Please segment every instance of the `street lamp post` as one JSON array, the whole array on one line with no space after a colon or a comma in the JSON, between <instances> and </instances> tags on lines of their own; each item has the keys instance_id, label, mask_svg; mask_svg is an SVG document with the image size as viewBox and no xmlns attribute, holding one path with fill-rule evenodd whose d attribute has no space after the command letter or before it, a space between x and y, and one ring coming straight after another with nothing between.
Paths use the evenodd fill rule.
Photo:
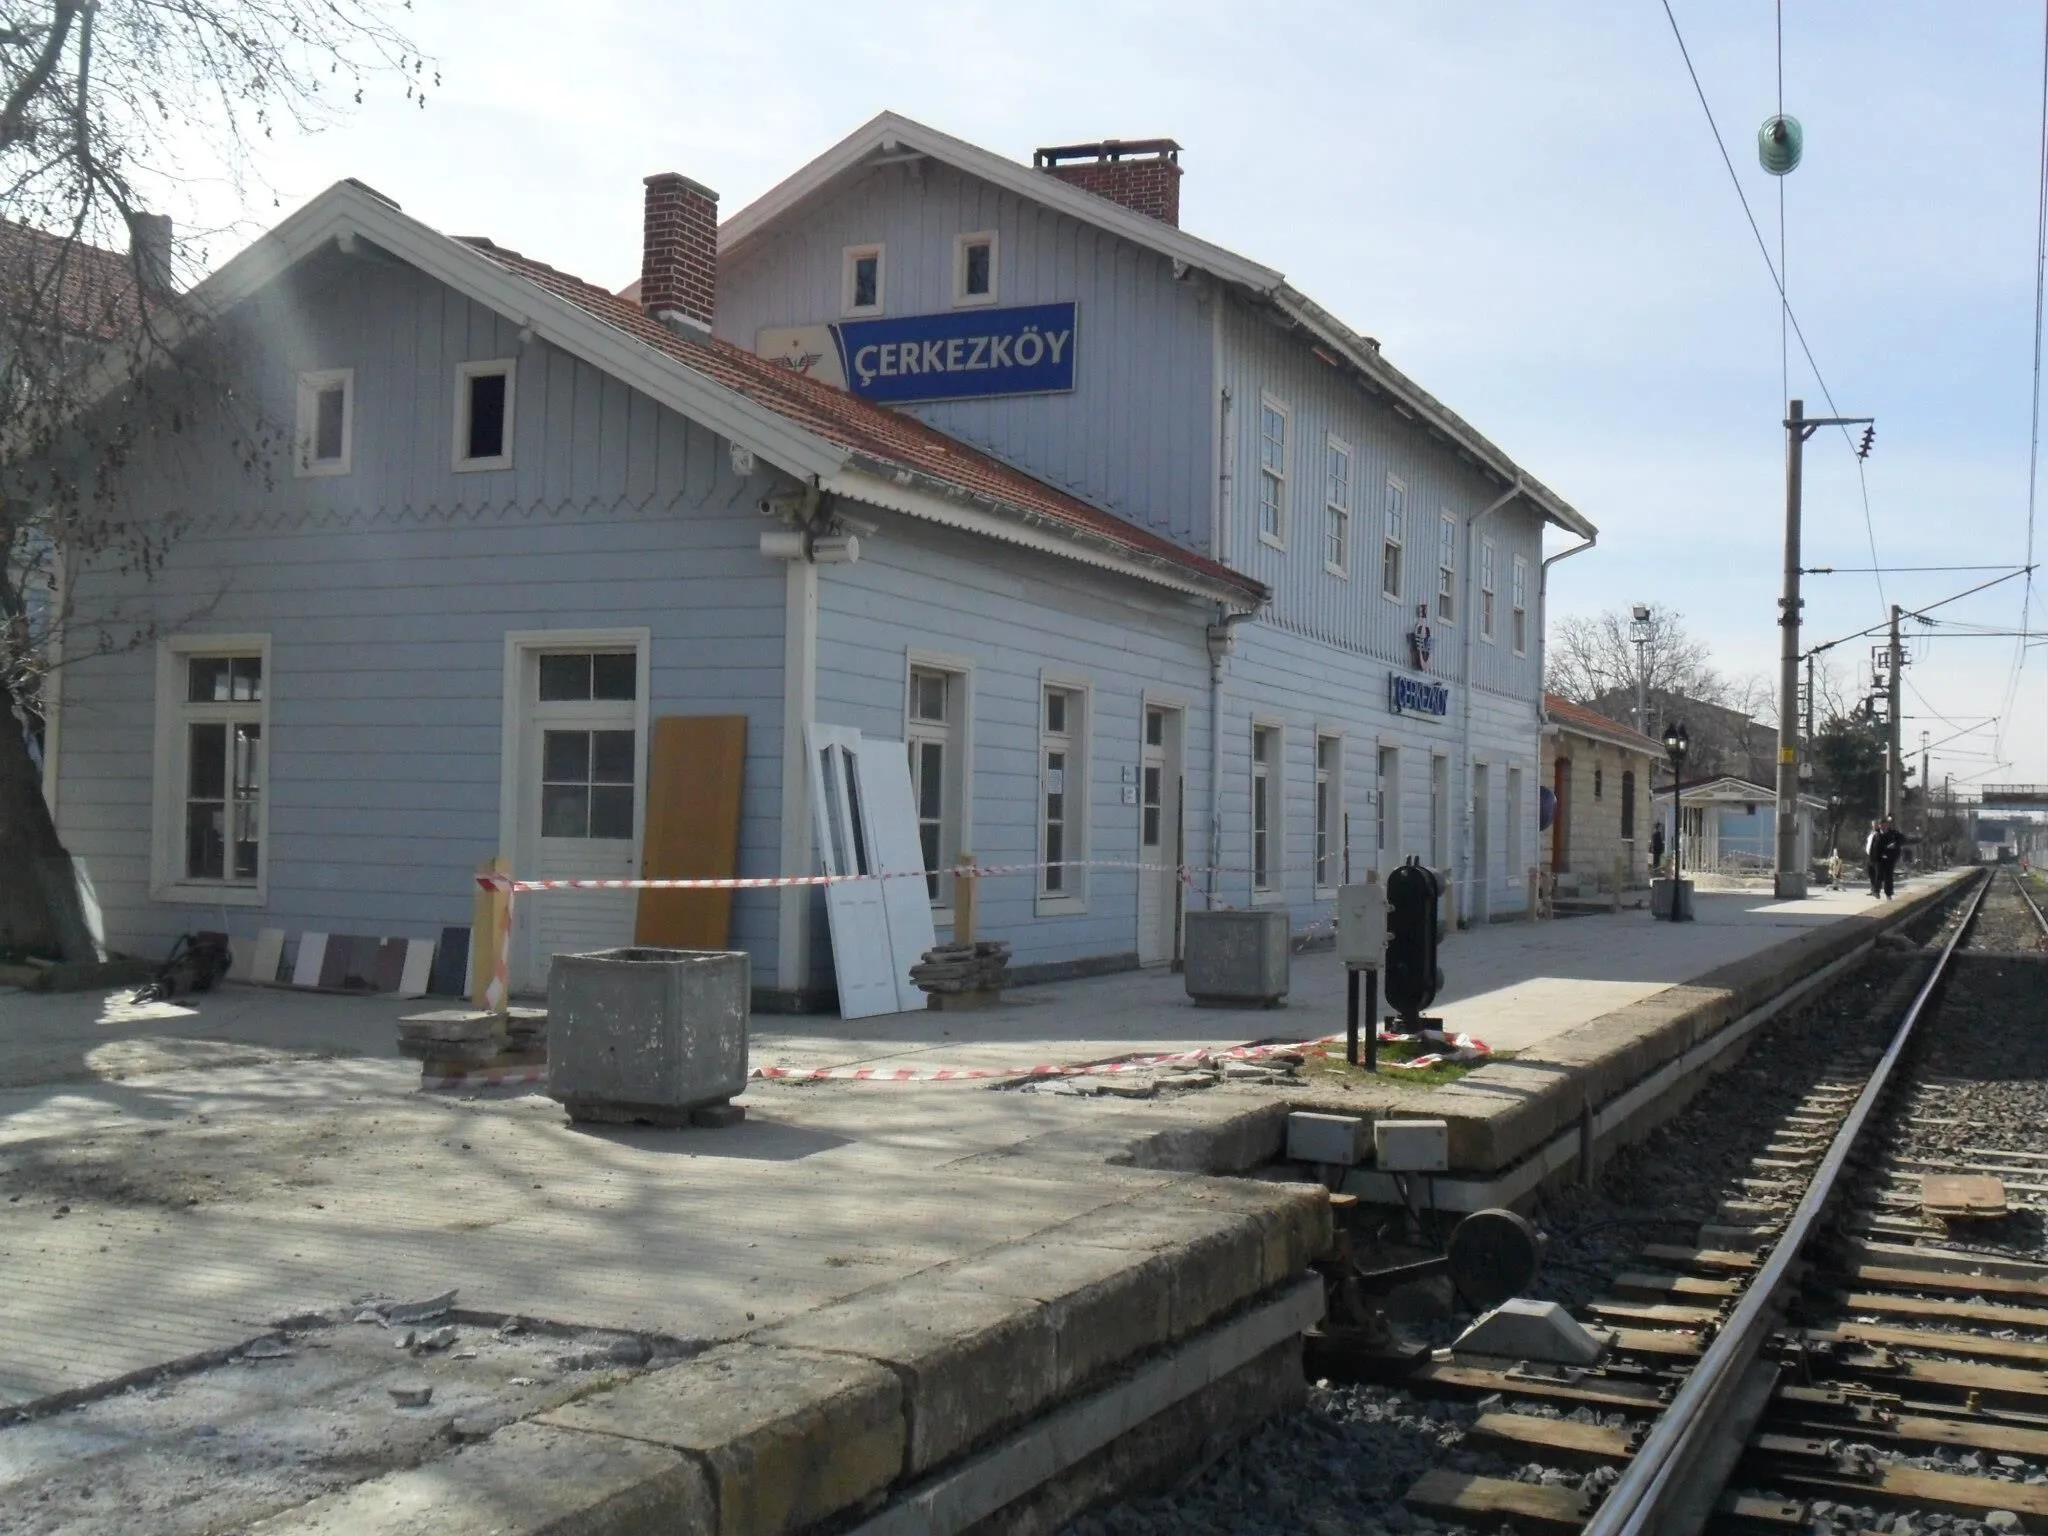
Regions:
<instances>
[{"instance_id":1,"label":"street lamp post","mask_svg":"<svg viewBox=\"0 0 2048 1536\"><path fill-rule=\"evenodd\" d=\"M1638 652L1638 672L1635 728L1646 736L1648 728L1647 703L1647 683L1648 679L1647 648L1652 636L1651 607L1646 604L1635 604L1632 608L1630 637Z\"/></svg>"},{"instance_id":2,"label":"street lamp post","mask_svg":"<svg viewBox=\"0 0 2048 1536\"><path fill-rule=\"evenodd\" d=\"M1682 852L1683 820L1683 767L1690 747L1689 732L1683 722L1671 722L1664 732L1663 743L1672 768L1673 827L1672 832L1673 868L1670 882L1668 911L1663 914L1671 921L1692 920L1691 883L1684 879ZM1661 904L1653 900L1653 910Z\"/></svg>"}]
</instances>

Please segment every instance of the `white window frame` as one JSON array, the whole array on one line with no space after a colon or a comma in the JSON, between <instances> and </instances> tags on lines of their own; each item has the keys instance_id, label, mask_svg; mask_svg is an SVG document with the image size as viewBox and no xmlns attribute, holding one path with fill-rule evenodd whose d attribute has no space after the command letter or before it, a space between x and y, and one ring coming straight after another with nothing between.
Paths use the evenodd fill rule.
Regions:
<instances>
[{"instance_id":1,"label":"white window frame","mask_svg":"<svg viewBox=\"0 0 2048 1536\"><path fill-rule=\"evenodd\" d=\"M951 864L961 850L972 850L973 770L973 663L970 658L913 648L906 651L904 674L904 730L906 743L913 745L921 739L945 739L951 748L948 791L956 798L950 809L952 840L949 850L942 816L942 863ZM914 716L913 674L919 671L943 672L953 679L948 698L952 716L942 733ZM933 909L935 921L950 921L954 910L952 877L942 876Z\"/></svg>"},{"instance_id":2,"label":"white window frame","mask_svg":"<svg viewBox=\"0 0 2048 1536\"><path fill-rule=\"evenodd\" d=\"M1000 244L999 233L995 229L961 233L955 236L953 267L953 306L957 308L990 306L999 303L999 264ZM989 247L989 291L985 294L972 294L967 291L967 256L970 246L984 243Z\"/></svg>"},{"instance_id":3,"label":"white window frame","mask_svg":"<svg viewBox=\"0 0 2048 1536\"><path fill-rule=\"evenodd\" d=\"M1331 898L1342 881L1345 848L1344 795L1345 740L1342 732L1318 729L1314 738L1315 827L1311 862L1313 887L1318 898ZM1323 760L1324 745L1333 746L1332 761L1326 765Z\"/></svg>"},{"instance_id":4,"label":"white window frame","mask_svg":"<svg viewBox=\"0 0 2048 1536\"><path fill-rule=\"evenodd\" d=\"M845 246L842 258L842 316L848 318L880 316L886 312L886 246L878 243ZM870 256L874 257L876 265L875 304L864 306L855 305L855 277L857 260Z\"/></svg>"},{"instance_id":5,"label":"white window frame","mask_svg":"<svg viewBox=\"0 0 2048 1536\"><path fill-rule=\"evenodd\" d=\"M1063 861L1085 861L1091 842L1091 789L1089 763L1092 748L1093 686L1087 678L1043 671L1039 679L1036 701L1038 750L1036 780L1035 837L1040 865L1047 863L1045 797L1048 791L1046 755L1056 748L1066 753L1062 828L1064 832ZM1035 895L1035 914L1042 916L1076 915L1088 912L1088 869L1068 867L1062 873L1062 889L1046 890L1046 869L1040 868ZM1057 736L1046 729L1046 693L1054 688L1070 693L1068 729ZM1077 702L1081 714L1078 731L1070 714Z\"/></svg>"},{"instance_id":6,"label":"white window frame","mask_svg":"<svg viewBox=\"0 0 2048 1536\"><path fill-rule=\"evenodd\" d=\"M294 463L296 477L304 478L344 475L352 472L354 397L353 372L352 368L303 371L298 375L297 411ZM337 385L341 387L343 396L341 450L338 459L316 461L313 457L317 427L317 401L319 394Z\"/></svg>"},{"instance_id":7,"label":"white window frame","mask_svg":"<svg viewBox=\"0 0 2048 1536\"><path fill-rule=\"evenodd\" d=\"M1350 575L1349 564L1352 547L1352 512L1355 499L1356 457L1350 445L1333 434L1326 434L1323 474L1325 495L1324 560L1324 570L1347 581ZM1345 467L1341 501L1335 496L1331 465L1332 456L1342 456ZM1339 558L1333 561L1330 557L1331 534L1334 530Z\"/></svg>"},{"instance_id":8,"label":"white window frame","mask_svg":"<svg viewBox=\"0 0 2048 1536\"><path fill-rule=\"evenodd\" d=\"M1458 550L1459 521L1455 515L1445 508L1440 514L1437 545L1436 582L1432 611L1435 622L1453 624L1458 623L1457 583L1459 571Z\"/></svg>"},{"instance_id":9,"label":"white window frame","mask_svg":"<svg viewBox=\"0 0 2048 1536\"><path fill-rule=\"evenodd\" d=\"M1281 721L1253 717L1248 745L1247 856L1253 905L1278 904L1285 901L1286 819L1285 727ZM1265 883L1261 885L1257 847L1259 798L1258 787L1262 779L1266 786L1266 856ZM1262 766L1257 754L1258 738L1263 732L1271 734L1272 752Z\"/></svg>"},{"instance_id":10,"label":"white window frame","mask_svg":"<svg viewBox=\"0 0 2048 1536\"><path fill-rule=\"evenodd\" d=\"M523 734L532 711L529 705L540 654L583 651L632 651L636 659L636 697L634 701L634 727L638 744L634 814L634 861L637 869L647 824L646 802L652 747L650 730L651 630L643 626L610 628L506 631L501 706L501 764L499 849L510 850L515 863L523 849L522 784Z\"/></svg>"},{"instance_id":11,"label":"white window frame","mask_svg":"<svg viewBox=\"0 0 2048 1536\"><path fill-rule=\"evenodd\" d=\"M1407 485L1400 477L1390 474L1386 477L1382 527L1381 575L1383 596L1397 602L1401 601L1405 580L1406 505ZM1387 557L1390 549L1394 557L1395 581L1391 589L1386 583ZM1397 513L1394 500L1398 496L1400 505L1398 510L1399 526L1394 523Z\"/></svg>"},{"instance_id":12,"label":"white window frame","mask_svg":"<svg viewBox=\"0 0 2048 1536\"><path fill-rule=\"evenodd\" d=\"M1480 594L1480 634L1483 641L1490 644L1495 642L1497 578L1497 552L1494 539L1483 537L1481 542L1479 582Z\"/></svg>"},{"instance_id":13,"label":"white window frame","mask_svg":"<svg viewBox=\"0 0 2048 1536\"><path fill-rule=\"evenodd\" d=\"M1456 789L1451 780L1450 760L1447 754L1434 752L1430 755L1430 822L1429 843L1431 868L1440 870L1448 866L1452 851L1451 820L1451 801Z\"/></svg>"},{"instance_id":14,"label":"white window frame","mask_svg":"<svg viewBox=\"0 0 2048 1536\"><path fill-rule=\"evenodd\" d=\"M1256 429L1259 438L1253 512L1254 525L1261 543L1280 549L1286 549L1289 523L1288 473L1291 450L1291 411L1286 405L1268 395L1262 395ZM1265 416L1269 411L1277 415L1281 423L1278 469L1268 467L1265 454ZM1263 510L1265 487L1270 480L1276 488L1275 531L1269 532L1264 525Z\"/></svg>"},{"instance_id":15,"label":"white window frame","mask_svg":"<svg viewBox=\"0 0 2048 1536\"><path fill-rule=\"evenodd\" d=\"M1525 656L1528 650L1527 617L1527 583L1529 563L1525 556L1519 554L1512 556L1511 579L1511 647L1515 656Z\"/></svg>"},{"instance_id":16,"label":"white window frame","mask_svg":"<svg viewBox=\"0 0 2048 1536\"><path fill-rule=\"evenodd\" d=\"M152 901L223 906L265 906L273 850L268 827L271 802L271 701L275 691L270 636L266 633L173 635L158 642L154 721L154 775L150 894ZM257 816L258 874L254 881L191 879L184 874L184 815L188 742L187 724L207 718L222 718L245 707L188 703L188 661L206 656L255 656L260 658L263 698L254 705L261 733L261 762Z\"/></svg>"},{"instance_id":17,"label":"white window frame","mask_svg":"<svg viewBox=\"0 0 2048 1536\"><path fill-rule=\"evenodd\" d=\"M513 447L516 395L516 359L466 361L457 367L453 418L452 467L455 472L506 470L513 467ZM477 378L500 375L506 379L502 450L500 454L475 458L466 456L470 433L471 381Z\"/></svg>"}]
</instances>

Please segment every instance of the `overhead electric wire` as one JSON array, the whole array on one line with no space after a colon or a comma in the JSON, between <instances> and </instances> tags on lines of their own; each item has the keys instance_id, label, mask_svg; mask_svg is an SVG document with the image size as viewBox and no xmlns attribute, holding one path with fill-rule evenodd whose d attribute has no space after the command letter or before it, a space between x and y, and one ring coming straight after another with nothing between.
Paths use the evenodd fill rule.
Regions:
<instances>
[{"instance_id":1,"label":"overhead electric wire","mask_svg":"<svg viewBox=\"0 0 2048 1536\"><path fill-rule=\"evenodd\" d=\"M2032 568L2038 492L2044 313L2044 284L2048 284L2048 4L2044 4L2040 129L2037 168L2037 203L2031 408L2027 498L2026 564ZM2011 712L2023 675L2034 588L2030 573L2022 601L2020 625L2000 715Z\"/></svg>"},{"instance_id":2,"label":"overhead electric wire","mask_svg":"<svg viewBox=\"0 0 2048 1536\"><path fill-rule=\"evenodd\" d=\"M1669 0L1660 0L1720 154L1781 301L1781 329L1787 324L1796 338L1832 415L1843 415L1833 397L1791 304L1779 265L1773 259L1710 106ZM1859 455L1856 459L1864 518L1873 567L1880 567L1863 461ZM1880 573L1874 576L1881 606L1889 607ZM1845 426L1840 429L1844 440L1854 454L1854 442ZM1779 90L1782 109L1782 79Z\"/></svg>"}]
</instances>

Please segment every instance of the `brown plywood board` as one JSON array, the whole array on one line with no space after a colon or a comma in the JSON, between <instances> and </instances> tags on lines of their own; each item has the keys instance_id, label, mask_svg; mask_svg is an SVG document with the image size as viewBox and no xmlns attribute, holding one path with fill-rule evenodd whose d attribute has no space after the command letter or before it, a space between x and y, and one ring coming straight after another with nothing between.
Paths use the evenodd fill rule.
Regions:
<instances>
[{"instance_id":1,"label":"brown plywood board","mask_svg":"<svg viewBox=\"0 0 2048 1536\"><path fill-rule=\"evenodd\" d=\"M652 721L641 878L722 878L736 875L747 720L743 715L665 716ZM639 892L635 944L692 949L722 949L730 946L731 890L686 891L644 890Z\"/></svg>"}]
</instances>

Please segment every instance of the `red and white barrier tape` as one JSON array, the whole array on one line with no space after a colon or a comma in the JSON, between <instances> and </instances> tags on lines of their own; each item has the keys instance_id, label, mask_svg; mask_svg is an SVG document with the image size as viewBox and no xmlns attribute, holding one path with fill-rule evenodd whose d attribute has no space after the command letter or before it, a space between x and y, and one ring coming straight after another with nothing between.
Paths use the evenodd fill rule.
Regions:
<instances>
[{"instance_id":1,"label":"red and white barrier tape","mask_svg":"<svg viewBox=\"0 0 2048 1536\"><path fill-rule=\"evenodd\" d=\"M1337 1034L1297 1043L1278 1043L1217 1049L1199 1048L1186 1051L1129 1057L1112 1062L1078 1065L1050 1063L998 1068L885 1068L852 1066L811 1068L773 1066L753 1068L749 1076L764 1080L809 1081L936 1082L1016 1078L1073 1077L1121 1074L1177 1065L1197 1065L1213 1061L1252 1061L1275 1054L1298 1052L1343 1041L1346 1036ZM1448 1033L1441 1038L1450 1049L1400 1061L1383 1061L1381 1065L1398 1070L1419 1070L1442 1064L1483 1059L1492 1054L1487 1044L1463 1033ZM1398 1043L1427 1037L1381 1032L1381 1043Z\"/></svg>"}]
</instances>

